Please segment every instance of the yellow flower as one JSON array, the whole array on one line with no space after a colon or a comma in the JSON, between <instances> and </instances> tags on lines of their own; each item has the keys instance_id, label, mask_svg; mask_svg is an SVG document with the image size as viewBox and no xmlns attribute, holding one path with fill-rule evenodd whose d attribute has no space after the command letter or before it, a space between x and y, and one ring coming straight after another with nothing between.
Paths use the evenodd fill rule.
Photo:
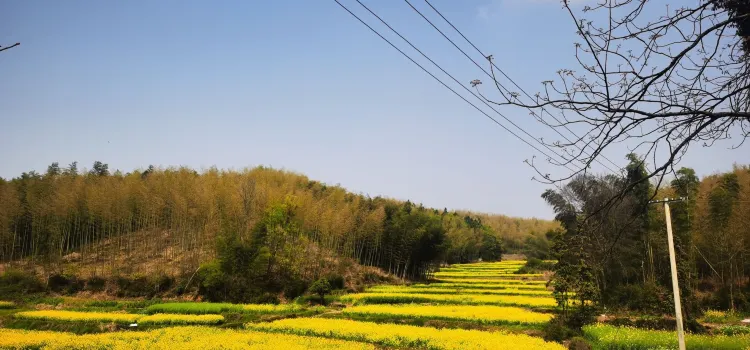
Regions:
<instances>
[{"instance_id":1,"label":"yellow flower","mask_svg":"<svg viewBox=\"0 0 750 350\"><path fill-rule=\"evenodd\" d=\"M551 314L535 312L515 307L483 306L455 305L366 305L362 306L347 307L343 310L343 314L362 315L374 315L389 316L419 319L437 319L474 322L488 324L535 324L540 325L547 322L552 318Z\"/></svg>"},{"instance_id":2,"label":"yellow flower","mask_svg":"<svg viewBox=\"0 0 750 350\"><path fill-rule=\"evenodd\" d=\"M357 293L355 294L348 294L341 297L340 301L356 304L388 304L411 303L430 303L453 304L484 305L503 305L526 306L544 308L553 308L558 304L554 298L538 296L504 295L468 294L437 294L415 293Z\"/></svg>"},{"instance_id":3,"label":"yellow flower","mask_svg":"<svg viewBox=\"0 0 750 350\"><path fill-rule=\"evenodd\" d=\"M19 318L47 320L84 322L100 322L123 323L134 323L141 315L134 314L120 313L88 312L65 311L57 310L43 310L41 311L33 311L17 312L14 316Z\"/></svg>"},{"instance_id":4,"label":"yellow flower","mask_svg":"<svg viewBox=\"0 0 750 350\"><path fill-rule=\"evenodd\" d=\"M538 349L559 350L566 349L562 345L545 341L541 339L521 334L511 334L500 332L490 332L474 330L452 329L438 329L430 327L373 323L339 319L309 318L282 319L269 323L246 324L246 327L255 330L342 339L364 342L368 342L389 347L398 347L455 350L470 349L480 350L485 349L502 350L507 349Z\"/></svg>"},{"instance_id":5,"label":"yellow flower","mask_svg":"<svg viewBox=\"0 0 750 350\"><path fill-rule=\"evenodd\" d=\"M417 293L440 294L477 294L500 295L516 295L539 296L551 297L553 292L545 290L526 290L506 288L498 289L482 289L435 287L429 288L406 286L385 286L377 286L366 289L366 292L377 293Z\"/></svg>"},{"instance_id":6,"label":"yellow flower","mask_svg":"<svg viewBox=\"0 0 750 350\"><path fill-rule=\"evenodd\" d=\"M302 336L264 333L241 330L242 331L205 327L170 327L144 332L121 332L81 335L60 332L40 331L25 331L6 329L0 329L0 348L20 349L25 348L57 349L131 349L157 350L188 349L242 349L261 350L274 349L295 350L310 349L374 350L374 345L342 340Z\"/></svg>"},{"instance_id":7,"label":"yellow flower","mask_svg":"<svg viewBox=\"0 0 750 350\"><path fill-rule=\"evenodd\" d=\"M220 315L209 314L205 315L193 315L171 314L155 314L153 315L141 317L138 321L139 324L168 324L177 325L200 324L218 324L224 322L224 317Z\"/></svg>"}]
</instances>

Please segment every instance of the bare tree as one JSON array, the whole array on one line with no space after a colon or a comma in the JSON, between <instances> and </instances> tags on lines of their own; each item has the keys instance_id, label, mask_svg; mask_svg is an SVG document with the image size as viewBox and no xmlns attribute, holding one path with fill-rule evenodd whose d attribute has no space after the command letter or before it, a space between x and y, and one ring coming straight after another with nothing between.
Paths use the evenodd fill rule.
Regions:
<instances>
[{"instance_id":1,"label":"bare tree","mask_svg":"<svg viewBox=\"0 0 750 350\"><path fill-rule=\"evenodd\" d=\"M750 47L750 3L746 0L697 0L695 6L674 8L661 1L635 0L601 0L595 5L575 8L566 0L562 0L563 7L574 21L580 41L575 44L575 55L580 69L560 69L556 80L543 81L543 90L527 100L518 92L507 90L495 75L497 70L488 56L494 82L500 93L500 98L484 98L496 104L528 108L537 120L562 133L570 132L571 128L582 131L579 137L545 143L563 150L567 162L580 166L581 170L556 178L546 175L543 182L552 183L569 180L579 173L586 173L593 162L603 158L602 153L615 144L624 142L653 166L642 181L654 178L661 180L665 174L674 172L674 167L691 146L698 144L709 147L722 140L729 140L733 149L741 146L750 134L750 72L748 68Z\"/></svg>"}]
</instances>

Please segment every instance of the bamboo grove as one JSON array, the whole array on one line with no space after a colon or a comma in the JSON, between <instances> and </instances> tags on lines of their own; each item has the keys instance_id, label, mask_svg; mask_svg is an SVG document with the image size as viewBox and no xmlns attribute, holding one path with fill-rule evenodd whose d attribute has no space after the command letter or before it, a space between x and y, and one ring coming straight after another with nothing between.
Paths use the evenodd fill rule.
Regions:
<instances>
[{"instance_id":1,"label":"bamboo grove","mask_svg":"<svg viewBox=\"0 0 750 350\"><path fill-rule=\"evenodd\" d=\"M569 292L573 292L578 303L603 306L609 309L626 309L670 313L671 280L664 209L663 204L648 204L649 200L682 197L686 200L670 203L681 294L685 313L692 320L705 309L750 310L750 279L747 272L750 267L750 167L735 165L731 172L711 175L699 180L692 168L682 168L657 188L656 183L638 182L646 175L644 162L631 153L625 176L609 175L604 176L588 175L575 178L561 190L548 190L542 196L554 209L563 228L553 238L552 254L558 261L552 283L561 302L571 298ZM608 200L624 193L620 200L607 204Z\"/></svg>"},{"instance_id":2,"label":"bamboo grove","mask_svg":"<svg viewBox=\"0 0 750 350\"><path fill-rule=\"evenodd\" d=\"M374 266L401 277L418 277L427 275L440 262L466 262L480 259L499 259L503 236L519 237L532 232L540 235L557 225L549 221L482 215L493 225L483 224L479 216L425 208L414 203L350 193L339 186L329 186L295 173L262 167L239 171L211 169L200 172L187 168L149 169L142 171L109 173L108 165L97 161L89 171L79 171L76 162L64 168L54 162L43 175L32 171L11 180L0 180L0 261L15 268L35 268L45 274L65 272L82 276L91 276L164 274L174 276L191 274L202 264L217 257L217 243L232 241L249 242L261 235L266 256L263 269L272 274L283 266L286 272L299 275L304 279L314 278L325 265L346 259L368 266Z\"/></svg>"}]
</instances>

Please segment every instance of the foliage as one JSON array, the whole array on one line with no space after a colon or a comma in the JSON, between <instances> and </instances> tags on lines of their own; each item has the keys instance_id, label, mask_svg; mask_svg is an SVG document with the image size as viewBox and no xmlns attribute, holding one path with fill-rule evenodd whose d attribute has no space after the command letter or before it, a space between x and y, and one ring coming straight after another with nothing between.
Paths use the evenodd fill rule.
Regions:
<instances>
[{"instance_id":1,"label":"foliage","mask_svg":"<svg viewBox=\"0 0 750 350\"><path fill-rule=\"evenodd\" d=\"M583 328L584 336L593 344L596 349L626 349L630 350L651 349L677 349L677 338L674 331L645 330L627 327L618 327L599 324L586 326ZM729 336L719 335L706 335L686 334L686 343L689 348L698 349L715 349L719 350L730 349L745 349L750 346L750 336L746 335Z\"/></svg>"},{"instance_id":2,"label":"foliage","mask_svg":"<svg viewBox=\"0 0 750 350\"><path fill-rule=\"evenodd\" d=\"M315 281L309 288L309 292L316 294L320 297L320 303L325 305L325 295L331 293L331 286L326 278L322 278Z\"/></svg>"},{"instance_id":3,"label":"foliage","mask_svg":"<svg viewBox=\"0 0 750 350\"><path fill-rule=\"evenodd\" d=\"M530 274L543 272L547 271L551 271L554 269L555 263L550 261L545 261L540 259L534 258L529 258L526 264L513 273L520 274Z\"/></svg>"},{"instance_id":4,"label":"foliage","mask_svg":"<svg viewBox=\"0 0 750 350\"><path fill-rule=\"evenodd\" d=\"M82 335L77 336L69 333L44 331L29 331L0 329L0 348L31 349L43 348L48 349L208 349L246 349L257 350L274 349L301 350L305 349L354 350L374 349L373 345L340 340L279 334L271 334L255 332L244 330L233 330L205 327L189 326L179 327L163 328L145 332L115 332L98 334Z\"/></svg>"},{"instance_id":5,"label":"foliage","mask_svg":"<svg viewBox=\"0 0 750 350\"><path fill-rule=\"evenodd\" d=\"M740 320L741 318L737 313L718 310L712 310L710 309L705 311L703 315L700 319L702 322L711 323L725 323L736 322Z\"/></svg>"},{"instance_id":6,"label":"foliage","mask_svg":"<svg viewBox=\"0 0 750 350\"><path fill-rule=\"evenodd\" d=\"M44 284L32 274L28 274L18 270L8 269L0 277L0 295L7 297L27 295L28 294L41 292L45 291Z\"/></svg>"},{"instance_id":7,"label":"foliage","mask_svg":"<svg viewBox=\"0 0 750 350\"><path fill-rule=\"evenodd\" d=\"M76 293L84 288L85 281L79 279L75 276L69 275L55 274L50 276L49 276L47 284L48 287L51 291L59 293L70 294Z\"/></svg>"},{"instance_id":8,"label":"foliage","mask_svg":"<svg viewBox=\"0 0 750 350\"><path fill-rule=\"evenodd\" d=\"M107 164L98 161L89 172L80 171L75 162L65 169L54 163L44 175L31 171L9 181L0 181L0 262L33 265L45 275L73 273L82 279L92 277L167 275L176 279L194 275L211 275L203 287L203 295L212 300L248 301L269 292L275 294L289 285L307 285L320 276L348 276L344 268L356 264L377 267L400 277L424 278L444 261L463 262L500 258L504 236L522 239L532 231L541 232L555 223L543 220L440 211L415 204L378 197L374 198L351 193L338 186L328 186L299 174L262 167L240 171L224 171L213 168L200 173L188 168L150 168L126 173L109 171ZM206 264L215 267L206 272L199 267ZM301 289L296 287L287 291L292 296Z\"/></svg>"},{"instance_id":9,"label":"foliage","mask_svg":"<svg viewBox=\"0 0 750 350\"><path fill-rule=\"evenodd\" d=\"M482 324L524 324L541 325L546 323L553 317L549 314L535 312L516 307L453 305L365 305L345 308L342 312L348 315L380 315L419 319L431 319L474 322Z\"/></svg>"},{"instance_id":10,"label":"foliage","mask_svg":"<svg viewBox=\"0 0 750 350\"><path fill-rule=\"evenodd\" d=\"M573 337L570 341L568 347L568 349L573 350L592 350L592 347L586 339L582 337Z\"/></svg>"},{"instance_id":11,"label":"foliage","mask_svg":"<svg viewBox=\"0 0 750 350\"><path fill-rule=\"evenodd\" d=\"M245 327L256 330L294 334L318 336L372 343L386 347L394 347L436 349L516 349L520 348L539 349L564 349L561 345L544 341L540 339L521 334L509 334L501 332L485 332L473 330L451 329L441 329L404 325L383 324L368 322L334 319L310 318L297 318L274 321L270 323L263 323L249 324Z\"/></svg>"},{"instance_id":12,"label":"foliage","mask_svg":"<svg viewBox=\"0 0 750 350\"><path fill-rule=\"evenodd\" d=\"M731 325L729 326L724 326L716 328L716 333L727 336L746 335L750 336L750 327L743 325Z\"/></svg>"}]
</instances>

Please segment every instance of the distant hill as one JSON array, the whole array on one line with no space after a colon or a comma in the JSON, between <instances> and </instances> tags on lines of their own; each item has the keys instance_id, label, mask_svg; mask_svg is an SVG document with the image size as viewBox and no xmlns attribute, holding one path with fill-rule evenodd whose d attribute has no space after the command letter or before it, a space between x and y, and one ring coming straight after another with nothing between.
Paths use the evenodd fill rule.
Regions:
<instances>
[{"instance_id":1,"label":"distant hill","mask_svg":"<svg viewBox=\"0 0 750 350\"><path fill-rule=\"evenodd\" d=\"M398 277L419 278L441 263L499 259L503 242L509 252L525 252L528 242L534 242L534 250L539 250L546 231L557 226L552 221L431 209L415 203L379 197L372 198L312 180L301 174L263 167L239 171L211 169L200 173L188 168L147 169L124 173L110 173L106 164L97 161L89 172L80 173L75 163L64 169L53 163L45 174L29 172L11 180L0 180L0 260L5 266L34 267L39 274L65 273L83 276L148 275L190 276L200 265L217 259L217 244L231 241L240 244L255 244L268 255L263 267L270 274L290 274L304 280L311 280L324 269L337 269L331 262L377 267Z\"/></svg>"}]
</instances>

